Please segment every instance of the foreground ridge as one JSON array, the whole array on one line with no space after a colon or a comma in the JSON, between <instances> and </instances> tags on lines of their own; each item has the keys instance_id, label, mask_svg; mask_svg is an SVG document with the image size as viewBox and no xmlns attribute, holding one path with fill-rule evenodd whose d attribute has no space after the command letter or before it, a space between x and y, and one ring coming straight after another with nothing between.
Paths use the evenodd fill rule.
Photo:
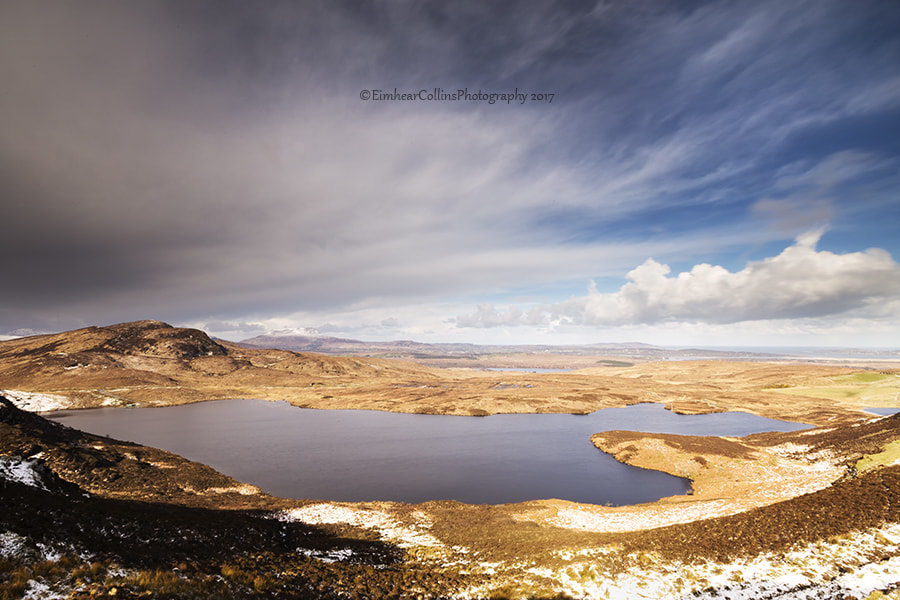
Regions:
<instances>
[{"instance_id":1,"label":"foreground ridge","mask_svg":"<svg viewBox=\"0 0 900 600\"><path fill-rule=\"evenodd\" d=\"M0 585L0 590L88 597L114 593L116 597L403 598L571 597L580 598L631 598L637 589L653 598L771 598L864 597L877 590L890 592L900 585L900 466L896 466L900 416L871 420L860 424L726 440L675 436L661 438L613 431L602 435L637 446L659 442L680 452L702 457L776 450L797 460L803 454L812 466L824 458L844 468L840 477L819 490L725 516L697 513L694 518L662 527L652 521L619 533L596 531L562 519L575 513L601 521L615 509L552 501L494 506L474 506L451 502L431 502L419 505L294 501L275 498L171 453L78 432L20 409L6 398L0 398ZM655 505L622 507L638 520ZM670 503L685 506L697 503L689 496Z\"/></svg>"}]
</instances>

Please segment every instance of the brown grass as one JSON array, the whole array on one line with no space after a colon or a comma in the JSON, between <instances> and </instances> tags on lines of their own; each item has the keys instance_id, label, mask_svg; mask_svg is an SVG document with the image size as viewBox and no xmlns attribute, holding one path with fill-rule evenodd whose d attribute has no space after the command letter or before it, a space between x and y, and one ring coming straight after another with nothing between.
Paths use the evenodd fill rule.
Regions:
<instances>
[{"instance_id":1,"label":"brown grass","mask_svg":"<svg viewBox=\"0 0 900 600\"><path fill-rule=\"evenodd\" d=\"M279 350L248 349L232 343L211 341L203 332L169 327L157 322L139 322L0 342L0 388L52 393L66 397L72 407L88 407L110 402L125 403L171 404L240 397L285 400L301 407L341 409L368 409L415 413L474 415L519 412L550 412L578 414L643 402L663 403L674 411L694 414L736 409L774 418L820 425L853 422L863 417L854 407L807 396L787 396L776 390L860 372L852 369L829 366L708 361L679 361L644 363L628 367L604 366L566 373L506 373L432 368L400 360L328 356ZM567 359L610 365L608 357L561 357ZM543 357L554 365L554 356Z\"/></svg>"}]
</instances>

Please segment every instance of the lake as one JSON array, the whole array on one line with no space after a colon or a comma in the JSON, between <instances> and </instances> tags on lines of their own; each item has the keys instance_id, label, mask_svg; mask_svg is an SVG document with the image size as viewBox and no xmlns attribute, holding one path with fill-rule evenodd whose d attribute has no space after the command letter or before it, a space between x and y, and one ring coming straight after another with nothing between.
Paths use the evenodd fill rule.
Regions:
<instances>
[{"instance_id":1,"label":"lake","mask_svg":"<svg viewBox=\"0 0 900 600\"><path fill-rule=\"evenodd\" d=\"M881 416L889 416L900 412L900 409L896 408L880 407L872 407L864 409L867 412Z\"/></svg>"},{"instance_id":2,"label":"lake","mask_svg":"<svg viewBox=\"0 0 900 600\"><path fill-rule=\"evenodd\" d=\"M487 371L502 372L513 372L536 373L553 373L570 372L574 369L554 368L537 368L515 367L490 367L483 369Z\"/></svg>"},{"instance_id":3,"label":"lake","mask_svg":"<svg viewBox=\"0 0 900 600\"><path fill-rule=\"evenodd\" d=\"M50 418L77 429L164 449L209 465L230 476L281 497L346 501L390 500L414 503L445 498L475 504L495 504L554 498L586 503L620 505L641 503L687 492L689 481L662 473L624 465L592 446L590 435L606 430L625 429L664 433L741 436L762 431L790 431L809 427L736 412L705 415L677 415L656 404L604 409L587 415L521 414L474 417L391 413L375 411L301 409L282 402L255 400L225 400L159 408L107 408L45 414Z\"/></svg>"}]
</instances>

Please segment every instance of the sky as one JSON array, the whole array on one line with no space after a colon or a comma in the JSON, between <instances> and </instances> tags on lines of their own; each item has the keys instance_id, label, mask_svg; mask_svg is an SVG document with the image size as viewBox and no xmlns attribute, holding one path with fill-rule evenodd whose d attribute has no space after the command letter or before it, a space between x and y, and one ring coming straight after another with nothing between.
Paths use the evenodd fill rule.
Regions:
<instances>
[{"instance_id":1,"label":"sky","mask_svg":"<svg viewBox=\"0 0 900 600\"><path fill-rule=\"evenodd\" d=\"M831 346L900 347L900 3L893 0L809 0L566 2L266 1L41 2L0 0L0 335L13 336L146 319L199 328L229 340L315 329L325 335L370 340L544 344L634 342L681 346Z\"/></svg>"}]
</instances>

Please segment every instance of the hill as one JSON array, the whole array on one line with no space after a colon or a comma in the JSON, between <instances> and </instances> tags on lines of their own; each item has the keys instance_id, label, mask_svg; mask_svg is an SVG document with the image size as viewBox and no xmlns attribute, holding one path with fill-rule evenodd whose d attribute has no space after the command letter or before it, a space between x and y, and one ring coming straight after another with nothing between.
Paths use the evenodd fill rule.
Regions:
<instances>
[{"instance_id":1,"label":"hill","mask_svg":"<svg viewBox=\"0 0 900 600\"><path fill-rule=\"evenodd\" d=\"M812 424L834 424L867 418L859 411L868 406L890 406L898 390L895 376L833 366L752 361L675 361L645 362L630 366L592 357L588 362L593 368L557 373L501 372L436 368L404 360L356 356L335 356L286 350L253 348L213 339L200 330L173 327L158 321L140 321L0 342L0 388L21 407L37 411L105 406L164 405L229 398L284 400L301 407L485 416L500 413L585 413L605 408L648 402L659 403L676 412L695 413L741 410L763 416Z\"/></svg>"},{"instance_id":2,"label":"hill","mask_svg":"<svg viewBox=\"0 0 900 600\"><path fill-rule=\"evenodd\" d=\"M233 397L268 397L261 388L308 389L322 384L319 378L363 377L403 379L413 375L429 376L427 368L401 363L249 349L227 342L216 342L201 330L172 327L164 322L147 320L102 327L92 327L55 334L33 336L0 342L0 388L7 388L18 401L35 410L123 405L140 403L169 404Z\"/></svg>"}]
</instances>

